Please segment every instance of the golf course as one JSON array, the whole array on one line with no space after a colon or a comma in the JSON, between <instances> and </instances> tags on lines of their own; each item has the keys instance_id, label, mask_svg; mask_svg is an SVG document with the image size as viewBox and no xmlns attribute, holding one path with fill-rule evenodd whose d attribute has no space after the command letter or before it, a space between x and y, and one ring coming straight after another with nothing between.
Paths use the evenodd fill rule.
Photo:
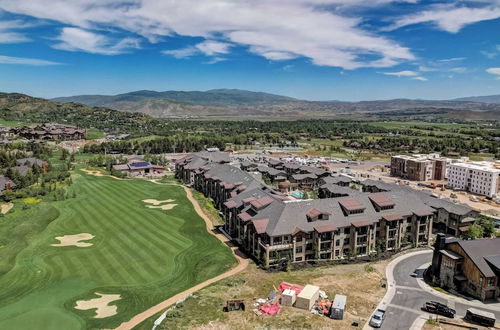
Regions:
<instances>
[{"instance_id":1,"label":"golf course","mask_svg":"<svg viewBox=\"0 0 500 330\"><path fill-rule=\"evenodd\" d=\"M230 269L236 262L229 248L207 232L205 224L195 211L184 190L180 186L155 184L141 179L120 180L106 176L94 176L76 170L72 177L73 183L68 189L68 198L60 201L43 200L24 208L17 204L9 213L0 218L0 329L68 329L113 328L137 314L162 301L201 282L216 276Z\"/></svg>"}]
</instances>

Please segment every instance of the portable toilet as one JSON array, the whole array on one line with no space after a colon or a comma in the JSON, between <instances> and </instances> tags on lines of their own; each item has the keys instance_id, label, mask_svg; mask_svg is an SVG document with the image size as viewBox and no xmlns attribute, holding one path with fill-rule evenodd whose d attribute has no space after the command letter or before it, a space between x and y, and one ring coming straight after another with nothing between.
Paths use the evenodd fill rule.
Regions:
<instances>
[{"instance_id":1,"label":"portable toilet","mask_svg":"<svg viewBox=\"0 0 500 330\"><path fill-rule=\"evenodd\" d=\"M333 302L331 311L330 318L335 319L342 320L343 318L345 308L346 304L347 298L345 295L341 295L337 294L334 299Z\"/></svg>"},{"instance_id":2,"label":"portable toilet","mask_svg":"<svg viewBox=\"0 0 500 330\"><path fill-rule=\"evenodd\" d=\"M295 304L295 307L300 308L300 309L311 310L314 305L318 299L319 297L319 289L321 289L317 286L311 285L306 285L304 288L297 296Z\"/></svg>"},{"instance_id":3,"label":"portable toilet","mask_svg":"<svg viewBox=\"0 0 500 330\"><path fill-rule=\"evenodd\" d=\"M284 306L293 306L296 300L296 291L294 290L289 289L285 289L282 294L281 297L281 304Z\"/></svg>"}]
</instances>

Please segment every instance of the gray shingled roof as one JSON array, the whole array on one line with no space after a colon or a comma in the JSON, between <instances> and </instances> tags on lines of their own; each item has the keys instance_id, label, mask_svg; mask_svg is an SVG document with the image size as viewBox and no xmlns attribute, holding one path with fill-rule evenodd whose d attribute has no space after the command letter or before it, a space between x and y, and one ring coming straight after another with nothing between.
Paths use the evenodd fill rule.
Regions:
<instances>
[{"instance_id":1,"label":"gray shingled roof","mask_svg":"<svg viewBox=\"0 0 500 330\"><path fill-rule=\"evenodd\" d=\"M450 199L444 198L437 198L431 195L433 193L413 189L405 185L401 185L388 183L381 181L377 181L369 179L362 181L362 185L373 186L385 191L403 191L407 194L413 194L417 198L418 198L426 204L436 209L444 208L447 212L452 213L459 215L464 215L474 210L466 204L454 203Z\"/></svg>"},{"instance_id":2,"label":"gray shingled roof","mask_svg":"<svg viewBox=\"0 0 500 330\"><path fill-rule=\"evenodd\" d=\"M328 176L321 179L325 184L337 184L341 182L349 183L354 181L352 179L344 176Z\"/></svg>"},{"instance_id":3,"label":"gray shingled roof","mask_svg":"<svg viewBox=\"0 0 500 330\"><path fill-rule=\"evenodd\" d=\"M25 176L31 169L31 167L25 166L23 165L13 166L12 169L14 171L18 171L20 175Z\"/></svg>"},{"instance_id":4,"label":"gray shingled roof","mask_svg":"<svg viewBox=\"0 0 500 330\"><path fill-rule=\"evenodd\" d=\"M363 194L359 191L354 189L352 189L348 187L340 186L336 184L328 183L330 184L325 184L319 187L322 189L324 189L334 194L346 194L350 196L361 194Z\"/></svg>"},{"instance_id":5,"label":"gray shingled roof","mask_svg":"<svg viewBox=\"0 0 500 330\"><path fill-rule=\"evenodd\" d=\"M9 184L13 189L16 186L14 182L9 178L3 175L0 175L0 191L2 191L6 190L6 186Z\"/></svg>"},{"instance_id":6,"label":"gray shingled roof","mask_svg":"<svg viewBox=\"0 0 500 330\"><path fill-rule=\"evenodd\" d=\"M18 165L24 165L32 167L35 164L33 163L37 163L38 166L42 167L43 165L43 161L40 159L35 158L33 157L29 157L31 158L27 158L17 159L16 161Z\"/></svg>"},{"instance_id":7,"label":"gray shingled roof","mask_svg":"<svg viewBox=\"0 0 500 330\"><path fill-rule=\"evenodd\" d=\"M282 202L278 201L273 203L257 213L252 219L261 219L265 218L269 220L266 232L269 236L286 235L292 234L297 227L304 231L313 231L315 226L330 225L337 227L347 227L353 222L367 221L372 222L377 222L381 219L383 215L396 213L405 216L409 216L414 212L423 211L431 212L434 210L418 200L414 200L396 192L389 192L388 195L395 203L395 208L377 212L369 199L369 194L365 194L355 197L357 201L365 207L364 213L354 214L346 216L343 212L339 204L344 198L334 198L311 200L306 200L288 201ZM312 222L307 222L307 213L314 208L331 214L328 220L319 220Z\"/></svg>"},{"instance_id":8,"label":"gray shingled roof","mask_svg":"<svg viewBox=\"0 0 500 330\"><path fill-rule=\"evenodd\" d=\"M486 260L485 260L487 256L489 260L497 260L500 256L500 238L484 238L486 239L466 240L461 240L457 242L465 252L478 268L485 277L492 277L496 275L493 270Z\"/></svg>"},{"instance_id":9,"label":"gray shingled roof","mask_svg":"<svg viewBox=\"0 0 500 330\"><path fill-rule=\"evenodd\" d=\"M229 163L230 161L230 157L228 152L221 152L215 151L211 152L207 151L200 151L202 152L197 152L193 154L210 162L221 163Z\"/></svg>"}]
</instances>

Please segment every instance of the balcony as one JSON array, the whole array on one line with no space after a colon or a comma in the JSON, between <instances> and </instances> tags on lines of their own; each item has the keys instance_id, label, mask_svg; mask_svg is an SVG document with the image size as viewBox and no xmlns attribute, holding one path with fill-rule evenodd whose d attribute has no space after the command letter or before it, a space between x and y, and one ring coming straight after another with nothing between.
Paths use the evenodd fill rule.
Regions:
<instances>
[{"instance_id":1,"label":"balcony","mask_svg":"<svg viewBox=\"0 0 500 330\"><path fill-rule=\"evenodd\" d=\"M281 243L283 244L269 245L268 248L270 251L286 249L292 248L292 243Z\"/></svg>"}]
</instances>

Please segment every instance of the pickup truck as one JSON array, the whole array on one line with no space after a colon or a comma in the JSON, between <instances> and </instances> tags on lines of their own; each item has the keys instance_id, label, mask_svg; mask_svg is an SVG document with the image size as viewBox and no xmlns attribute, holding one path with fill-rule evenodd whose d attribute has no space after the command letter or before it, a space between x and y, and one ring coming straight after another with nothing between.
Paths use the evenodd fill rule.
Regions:
<instances>
[{"instance_id":1,"label":"pickup truck","mask_svg":"<svg viewBox=\"0 0 500 330\"><path fill-rule=\"evenodd\" d=\"M385 318L386 311L381 309L377 309L370 319L369 325L373 327L374 328L380 328Z\"/></svg>"},{"instance_id":2,"label":"pickup truck","mask_svg":"<svg viewBox=\"0 0 500 330\"><path fill-rule=\"evenodd\" d=\"M431 302L427 302L423 305L422 309L430 313L434 313L440 315L451 318L455 317L456 312L454 309L450 308L446 305L445 304L434 301L429 301Z\"/></svg>"}]
</instances>

